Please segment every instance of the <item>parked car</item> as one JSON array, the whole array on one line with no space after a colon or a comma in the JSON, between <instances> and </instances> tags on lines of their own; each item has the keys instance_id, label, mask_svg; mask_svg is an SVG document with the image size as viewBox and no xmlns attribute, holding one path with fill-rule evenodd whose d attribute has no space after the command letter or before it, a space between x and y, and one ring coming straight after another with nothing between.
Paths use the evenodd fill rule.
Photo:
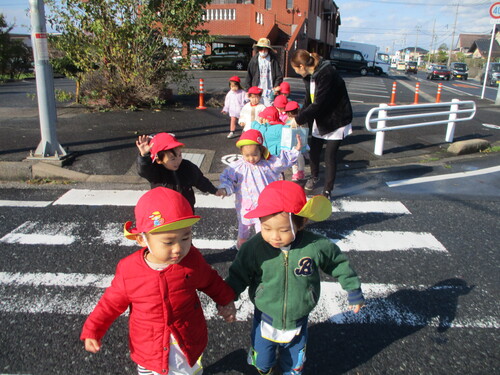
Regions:
<instances>
[{"instance_id":1,"label":"parked car","mask_svg":"<svg viewBox=\"0 0 500 375\"><path fill-rule=\"evenodd\" d=\"M364 59L360 51L345 49L338 48L332 50L330 54L330 62L336 69L340 70L355 71L359 72L364 77L368 72L368 61Z\"/></svg>"},{"instance_id":2,"label":"parked car","mask_svg":"<svg viewBox=\"0 0 500 375\"><path fill-rule=\"evenodd\" d=\"M468 80L468 68L467 64L459 62L452 62L450 66L451 71L453 80L454 79Z\"/></svg>"},{"instance_id":3,"label":"parked car","mask_svg":"<svg viewBox=\"0 0 500 375\"><path fill-rule=\"evenodd\" d=\"M450 80L451 76L451 71L444 65L432 65L428 68L427 73L427 77L425 78L432 80L436 78L447 79L445 80Z\"/></svg>"},{"instance_id":4,"label":"parked car","mask_svg":"<svg viewBox=\"0 0 500 375\"><path fill-rule=\"evenodd\" d=\"M250 59L250 53L242 47L222 47L220 48L213 48L211 55L204 55L202 58L202 64L204 69L228 69L245 70L247 66Z\"/></svg>"},{"instance_id":5,"label":"parked car","mask_svg":"<svg viewBox=\"0 0 500 375\"><path fill-rule=\"evenodd\" d=\"M405 73L412 73L417 74L418 70L418 67L417 62L410 61L406 63L406 68Z\"/></svg>"},{"instance_id":6,"label":"parked car","mask_svg":"<svg viewBox=\"0 0 500 375\"><path fill-rule=\"evenodd\" d=\"M499 85L500 81L500 63L490 63L489 68L487 74L485 74L485 70L481 75L481 82L485 82L484 81L486 75L486 83L491 86L495 86Z\"/></svg>"}]
</instances>

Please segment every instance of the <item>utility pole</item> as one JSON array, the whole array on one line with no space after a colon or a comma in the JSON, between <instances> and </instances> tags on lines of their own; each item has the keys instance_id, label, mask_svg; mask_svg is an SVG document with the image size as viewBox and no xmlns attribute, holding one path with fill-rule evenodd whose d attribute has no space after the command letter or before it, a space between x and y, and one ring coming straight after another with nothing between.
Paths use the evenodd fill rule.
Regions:
<instances>
[{"instance_id":1,"label":"utility pole","mask_svg":"<svg viewBox=\"0 0 500 375\"><path fill-rule=\"evenodd\" d=\"M30 155L28 159L34 159L59 160L63 157L67 156L66 152L58 142L56 132L57 119L52 68L49 62L48 43L48 36L46 31L44 5L43 0L29 0L31 13L32 41L34 57L38 103L41 133L41 140L34 154Z\"/></svg>"},{"instance_id":2,"label":"utility pole","mask_svg":"<svg viewBox=\"0 0 500 375\"><path fill-rule=\"evenodd\" d=\"M416 43L414 49L414 57L416 60L418 64L419 61L417 54L418 40L418 39L420 28L420 27L418 24L416 27L417 34L416 35Z\"/></svg>"},{"instance_id":3,"label":"utility pole","mask_svg":"<svg viewBox=\"0 0 500 375\"><path fill-rule=\"evenodd\" d=\"M456 28L457 19L459 6L459 4L457 1L457 6L456 10L454 23L452 35L452 41L450 46L448 60L447 64L448 68L450 66L451 56L453 49L455 32Z\"/></svg>"},{"instance_id":4,"label":"utility pole","mask_svg":"<svg viewBox=\"0 0 500 375\"><path fill-rule=\"evenodd\" d=\"M428 56L428 65L430 65L431 55L433 52L435 36L435 27L436 19L434 19L433 26L431 41L431 45L430 50Z\"/></svg>"}]
</instances>

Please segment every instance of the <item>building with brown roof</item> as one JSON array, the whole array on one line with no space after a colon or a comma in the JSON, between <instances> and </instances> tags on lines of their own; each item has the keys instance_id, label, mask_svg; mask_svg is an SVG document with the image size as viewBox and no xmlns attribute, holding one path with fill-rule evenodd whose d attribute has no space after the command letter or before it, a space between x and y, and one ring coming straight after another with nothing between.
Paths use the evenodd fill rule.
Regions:
<instances>
[{"instance_id":1,"label":"building with brown roof","mask_svg":"<svg viewBox=\"0 0 500 375\"><path fill-rule=\"evenodd\" d=\"M206 7L204 28L214 37L214 42L226 45L246 46L250 49L257 40L264 37L269 39L278 56L285 75L294 75L293 71L288 64L290 54L297 49L305 49L311 52L316 52L323 56L329 56L330 50L335 46L340 22L340 15L338 7L333 0L214 0ZM208 46L206 53L210 53L212 47Z\"/></svg>"}]
</instances>

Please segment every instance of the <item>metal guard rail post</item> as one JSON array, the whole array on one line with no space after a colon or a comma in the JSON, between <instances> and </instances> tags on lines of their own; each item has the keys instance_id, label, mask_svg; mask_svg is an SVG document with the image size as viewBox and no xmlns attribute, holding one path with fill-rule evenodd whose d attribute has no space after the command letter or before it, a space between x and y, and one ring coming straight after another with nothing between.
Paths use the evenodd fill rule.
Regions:
<instances>
[{"instance_id":1,"label":"metal guard rail post","mask_svg":"<svg viewBox=\"0 0 500 375\"><path fill-rule=\"evenodd\" d=\"M453 98L451 102L430 103L426 104L390 106L384 103L379 105L379 107L372 108L367 114L365 120L365 126L368 131L376 134L374 154L381 156L383 153L385 132L410 128L420 127L433 125L448 124L445 138L445 142L453 142L455 123L471 120L475 116L476 110L476 103L473 101L461 101ZM414 119L432 116L445 116L448 115L447 119L401 125L386 127L386 123L390 121ZM400 115L396 116L388 117L388 112L409 110L414 111L427 108L449 108L449 110L438 112L428 112L417 114ZM467 114L470 116L458 118L458 114ZM379 117L373 119L370 117L377 112ZM369 125L373 123L377 123L377 128L373 128ZM470 105L470 108L461 109Z\"/></svg>"}]
</instances>

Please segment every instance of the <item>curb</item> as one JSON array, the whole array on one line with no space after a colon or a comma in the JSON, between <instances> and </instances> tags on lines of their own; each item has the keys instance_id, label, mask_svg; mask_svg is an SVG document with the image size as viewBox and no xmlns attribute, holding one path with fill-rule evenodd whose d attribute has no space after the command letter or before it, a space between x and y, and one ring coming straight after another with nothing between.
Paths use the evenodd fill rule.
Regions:
<instances>
[{"instance_id":1,"label":"curb","mask_svg":"<svg viewBox=\"0 0 500 375\"><path fill-rule=\"evenodd\" d=\"M86 183L100 183L141 185L148 184L146 180L140 176L128 175L92 175L67 169L60 166L40 161L34 162L29 161L13 162L0 161L0 181L25 181L33 179L52 179L58 181L68 181ZM400 168L406 165L433 165L446 164L451 162L486 157L488 154L478 152L478 147L471 146L477 152L466 154L450 154L444 155L426 154L401 158L370 160L366 164L352 165L345 167L339 164L338 173L347 174L351 172L362 170L368 171L383 168ZM203 173L213 184L218 184L220 173ZM470 140L469 145L480 144L485 140L478 139L476 140ZM307 164L306 169L306 175L308 175L309 166ZM493 146L500 142L496 142Z\"/></svg>"}]
</instances>

